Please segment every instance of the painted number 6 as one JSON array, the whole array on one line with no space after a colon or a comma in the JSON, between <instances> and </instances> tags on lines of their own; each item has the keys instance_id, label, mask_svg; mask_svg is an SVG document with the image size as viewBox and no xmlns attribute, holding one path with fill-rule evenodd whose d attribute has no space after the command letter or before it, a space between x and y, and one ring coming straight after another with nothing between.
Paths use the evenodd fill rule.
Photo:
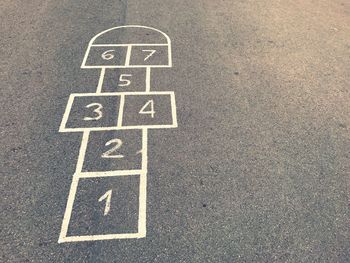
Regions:
<instances>
[{"instance_id":1,"label":"painted number 6","mask_svg":"<svg viewBox=\"0 0 350 263\"><path fill-rule=\"evenodd\" d=\"M114 55L112 54L110 54L116 50L108 50L104 52L103 53L101 56L104 60L110 60L114 58Z\"/></svg>"}]
</instances>

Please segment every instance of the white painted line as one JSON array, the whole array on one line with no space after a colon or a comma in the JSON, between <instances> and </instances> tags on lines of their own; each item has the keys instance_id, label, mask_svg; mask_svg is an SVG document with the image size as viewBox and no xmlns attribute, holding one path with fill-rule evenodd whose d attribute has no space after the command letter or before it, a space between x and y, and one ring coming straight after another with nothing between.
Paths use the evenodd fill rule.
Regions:
<instances>
[{"instance_id":1,"label":"white painted line","mask_svg":"<svg viewBox=\"0 0 350 263\"><path fill-rule=\"evenodd\" d=\"M139 200L141 200L141 195L143 196L142 201L146 202L145 181L146 172L142 170L126 170L124 171L109 171L104 174L100 172L98 173L86 173L74 174L69 194L64 217L59 238L58 243L69 242L86 241L103 240L114 239L137 238L141 238L145 237L145 231L146 223L145 219L146 213L146 207L138 208L139 212L138 233L132 233L97 235L71 236L67 236L68 230L69 225L74 203L75 198L78 186L78 183L81 178L104 177L117 176L123 176L140 175L140 193ZM140 210L144 214L140 215ZM141 228L142 232L140 232L140 226L141 224ZM142 223L140 224L140 217ZM140 203L140 207L141 207L142 203Z\"/></svg>"},{"instance_id":2,"label":"white painted line","mask_svg":"<svg viewBox=\"0 0 350 263\"><path fill-rule=\"evenodd\" d=\"M139 196L139 213L138 228L138 232L143 235L146 236L147 208L147 176L148 154L148 130L143 128L142 133L142 169L144 172L140 175Z\"/></svg>"},{"instance_id":3,"label":"white painted line","mask_svg":"<svg viewBox=\"0 0 350 263\"><path fill-rule=\"evenodd\" d=\"M125 96L126 95L122 94L120 100L119 110L118 114L117 127L122 127L123 114L124 110Z\"/></svg>"},{"instance_id":4,"label":"white painted line","mask_svg":"<svg viewBox=\"0 0 350 263\"><path fill-rule=\"evenodd\" d=\"M69 96L78 97L85 97L94 96L98 97L103 96L112 96L131 95L169 95L174 94L174 91L156 91L146 92L140 91L142 92L136 91L138 92L104 92L99 94L93 93L73 93Z\"/></svg>"},{"instance_id":5,"label":"white painted line","mask_svg":"<svg viewBox=\"0 0 350 263\"><path fill-rule=\"evenodd\" d=\"M73 94L71 94L68 100L66 108L63 116L62 121L60 125L59 132L65 132L65 127L68 120L71 108L73 103L74 98L75 97L71 95Z\"/></svg>"},{"instance_id":6,"label":"white painted line","mask_svg":"<svg viewBox=\"0 0 350 263\"><path fill-rule=\"evenodd\" d=\"M83 135L80 149L77 164L76 169L76 173L80 173L82 170L83 165L88 142L90 132L89 130L85 130L83 133Z\"/></svg>"},{"instance_id":7,"label":"white painted line","mask_svg":"<svg viewBox=\"0 0 350 263\"><path fill-rule=\"evenodd\" d=\"M141 28L150 29L158 32L162 34L166 39L166 43L163 44L169 44L171 43L170 39L165 33L158 29L151 27L139 25L125 25L123 26L119 26L110 28L101 32L96 35L90 40L89 45L92 45L97 38L102 35L110 31L121 28Z\"/></svg>"},{"instance_id":8,"label":"white painted line","mask_svg":"<svg viewBox=\"0 0 350 263\"><path fill-rule=\"evenodd\" d=\"M141 175L139 174L146 172L142 169L136 169L134 170L117 170L109 171L85 172L81 172L78 174L76 174L76 177L81 178L86 178L105 177L126 176L135 175Z\"/></svg>"},{"instance_id":9,"label":"white painted line","mask_svg":"<svg viewBox=\"0 0 350 263\"><path fill-rule=\"evenodd\" d=\"M145 47L152 46L169 46L168 44L164 44L154 43L147 44L143 43L143 44L136 43L132 43L130 44L92 44L91 47L95 47L93 46L100 47L117 47L122 46L120 47L131 46L142 46L140 47L145 46Z\"/></svg>"},{"instance_id":10,"label":"white painted line","mask_svg":"<svg viewBox=\"0 0 350 263\"><path fill-rule=\"evenodd\" d=\"M147 228L147 173L145 173L140 175L139 195L139 209L138 228L138 232L139 232L141 236L146 236Z\"/></svg>"},{"instance_id":11,"label":"white painted line","mask_svg":"<svg viewBox=\"0 0 350 263\"><path fill-rule=\"evenodd\" d=\"M162 129L177 128L178 126L174 121L174 119L172 124L168 124L146 125L140 125L126 126L120 127L116 126L102 127L97 127L77 128L65 128L60 131L61 132L75 132L94 131L104 131L123 130L131 130L147 128L148 129Z\"/></svg>"},{"instance_id":12,"label":"white painted line","mask_svg":"<svg viewBox=\"0 0 350 263\"><path fill-rule=\"evenodd\" d=\"M91 46L98 46L103 45L101 46L112 45L129 45L138 46L136 45L145 46L153 45L155 44L143 43L128 43L118 44L114 43L106 44L96 44L94 43L96 39L100 36L113 30L117 30L121 28L142 28L149 29L155 31L159 33L163 36L165 37L165 43L158 43L155 45L161 45L168 46L168 61L167 65L151 65L150 67L162 68L163 67L171 67L172 65L171 50L171 41L168 35L161 31L155 28L145 26L137 25L127 25L125 26L121 26L110 28L99 33L94 36L90 41L87 49L82 63L81 68L140 68L149 67L149 65L127 65L121 66L115 65L111 66L97 65L92 66L90 65L86 65L87 60L89 52L90 52Z\"/></svg>"},{"instance_id":13,"label":"white painted line","mask_svg":"<svg viewBox=\"0 0 350 263\"><path fill-rule=\"evenodd\" d=\"M142 165L141 167L142 171L147 172L148 158L148 130L147 128L143 128L142 131Z\"/></svg>"},{"instance_id":14,"label":"white painted line","mask_svg":"<svg viewBox=\"0 0 350 263\"><path fill-rule=\"evenodd\" d=\"M86 66L85 67L87 60L87 59L91 49L91 45L89 45L85 53L81 66L81 68L85 68Z\"/></svg>"},{"instance_id":15,"label":"white painted line","mask_svg":"<svg viewBox=\"0 0 350 263\"><path fill-rule=\"evenodd\" d=\"M73 175L73 177L69 193L66 207L64 217L62 223L61 230L59 238L58 243L60 243L64 242L65 237L66 238L68 230L68 226L70 221L74 201L78 184L79 178L78 178Z\"/></svg>"},{"instance_id":16,"label":"white painted line","mask_svg":"<svg viewBox=\"0 0 350 263\"><path fill-rule=\"evenodd\" d=\"M176 112L175 96L174 92L165 91L151 92L151 68L163 68L172 67L172 63L171 42L169 37L163 32L157 29L145 26L135 25L114 27L101 32L93 37L90 41L82 62L81 68L100 68L101 70L99 81L97 86L96 93L76 93L70 95L59 130L61 132L83 132L76 169L76 173L74 174L68 197L66 208L58 243L68 242L89 241L115 239L142 238L146 236L147 202L147 177L148 155L148 129L165 128L174 128L178 126ZM78 184L80 178L106 177L117 176L129 176L132 175L140 175L139 196L138 233L125 233L97 235L67 236L68 228ZM100 171L84 172L82 170L90 132L95 131L124 130L129 130L142 129L142 158L141 169L129 170ZM70 113L75 97L85 97L87 96L121 96L120 101L117 127L107 127L68 128L65 127L68 121ZM126 94L127 96L150 95L169 95L171 106L172 124L158 125L138 125L122 127L125 98ZM145 92L114 92L102 93L103 84L105 72L109 68L146 68L145 88ZM152 44L148 43L98 44L93 43L98 37L110 31L122 28L134 28L141 28L150 29L158 32L165 37L165 43L156 43ZM149 47L152 46L168 46L168 63L161 65L130 65L131 52L133 46ZM90 50L92 46L101 47L116 47L120 46L127 47L125 65L86 65Z\"/></svg>"},{"instance_id":17,"label":"white painted line","mask_svg":"<svg viewBox=\"0 0 350 263\"><path fill-rule=\"evenodd\" d=\"M62 122L60 126L60 132L72 132L95 131L123 130L136 129L148 128L151 129L157 129L176 128L177 126L176 108L175 99L175 95L173 91L157 91L153 92L118 92L98 93L100 94L92 93L71 93L66 109ZM97 127L85 127L67 128L66 126L73 103L74 99L77 97L98 97L102 96L121 96L117 126ZM124 96L146 96L149 95L165 95L170 96L172 117L172 124L161 124L139 125L128 125L122 126L122 115L124 111L124 103L125 101ZM147 81L147 75L150 79L150 71L148 74L146 71L146 89L150 89L150 80Z\"/></svg>"},{"instance_id":18,"label":"white painted line","mask_svg":"<svg viewBox=\"0 0 350 263\"><path fill-rule=\"evenodd\" d=\"M171 67L172 67L172 53L170 41L169 39L168 52L168 66Z\"/></svg>"},{"instance_id":19,"label":"white painted line","mask_svg":"<svg viewBox=\"0 0 350 263\"><path fill-rule=\"evenodd\" d=\"M92 65L86 66L87 65L81 66L81 68L86 69L99 69L104 68L109 69L126 68L143 68L147 67L154 68L168 68L173 66L169 63L166 65L128 65L130 66L122 65L102 65L90 66Z\"/></svg>"},{"instance_id":20,"label":"white painted line","mask_svg":"<svg viewBox=\"0 0 350 263\"><path fill-rule=\"evenodd\" d=\"M174 124L173 128L177 128L178 127L177 118L176 108L175 95L173 92L171 95L170 93L171 99L171 104L172 118L173 126Z\"/></svg>"},{"instance_id":21,"label":"white painted line","mask_svg":"<svg viewBox=\"0 0 350 263\"><path fill-rule=\"evenodd\" d=\"M130 64L130 59L131 55L132 45L127 45L127 50L126 55L125 66L129 66Z\"/></svg>"},{"instance_id":22,"label":"white painted line","mask_svg":"<svg viewBox=\"0 0 350 263\"><path fill-rule=\"evenodd\" d=\"M68 229L69 224L73 207L75 197L79 179L76 175L73 175L72 183L70 189L68 198L64 217L62 223L61 230L58 242L59 243L65 242L65 239L67 235ZM76 168L76 172L80 172L82 169L85 156L90 131L84 131L81 144ZM101 91L103 83L105 70L102 68L100 75L99 82L97 88L97 92ZM68 119L69 113L65 112L63 118L59 131L61 132L62 125L65 126ZM70 96L67 104L66 111L71 109L73 102L74 96Z\"/></svg>"},{"instance_id":23,"label":"white painted line","mask_svg":"<svg viewBox=\"0 0 350 263\"><path fill-rule=\"evenodd\" d=\"M146 69L146 79L145 81L146 91L148 94L152 92L150 92L151 79L150 81L151 75L151 69L152 68L148 67Z\"/></svg>"},{"instance_id":24,"label":"white painted line","mask_svg":"<svg viewBox=\"0 0 350 263\"><path fill-rule=\"evenodd\" d=\"M105 73L105 68L102 68L100 74L98 85L96 91L97 94L100 94L102 90L103 84Z\"/></svg>"},{"instance_id":25,"label":"white painted line","mask_svg":"<svg viewBox=\"0 0 350 263\"><path fill-rule=\"evenodd\" d=\"M123 239L142 238L146 237L142 234L140 233L126 233L124 234L115 234L95 235L75 236L73 236L65 237L59 240L59 243L70 242L90 241L106 240L119 239Z\"/></svg>"}]
</instances>

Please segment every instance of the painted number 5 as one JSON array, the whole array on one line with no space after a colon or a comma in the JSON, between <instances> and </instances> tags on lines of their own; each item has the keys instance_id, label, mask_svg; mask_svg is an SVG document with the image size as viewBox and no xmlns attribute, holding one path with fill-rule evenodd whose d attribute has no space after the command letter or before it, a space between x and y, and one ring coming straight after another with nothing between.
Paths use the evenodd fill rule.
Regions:
<instances>
[{"instance_id":1,"label":"painted number 5","mask_svg":"<svg viewBox=\"0 0 350 263\"><path fill-rule=\"evenodd\" d=\"M127 79L128 77L132 77L132 74L121 74L119 78L119 82L118 86L122 87L125 86L129 86L131 84L131 80Z\"/></svg>"},{"instance_id":2,"label":"painted number 5","mask_svg":"<svg viewBox=\"0 0 350 263\"><path fill-rule=\"evenodd\" d=\"M101 109L102 111L103 106L99 103L92 103L88 105L87 104L86 108L96 107L93 112L97 115L93 117L84 117L84 120L88 120L86 121L93 120L97 120L101 119L103 115Z\"/></svg>"},{"instance_id":3,"label":"painted number 5","mask_svg":"<svg viewBox=\"0 0 350 263\"><path fill-rule=\"evenodd\" d=\"M152 119L153 118L154 118L155 111L154 110L154 102L153 100L149 100L141 109L139 112L139 114L150 114Z\"/></svg>"}]
</instances>

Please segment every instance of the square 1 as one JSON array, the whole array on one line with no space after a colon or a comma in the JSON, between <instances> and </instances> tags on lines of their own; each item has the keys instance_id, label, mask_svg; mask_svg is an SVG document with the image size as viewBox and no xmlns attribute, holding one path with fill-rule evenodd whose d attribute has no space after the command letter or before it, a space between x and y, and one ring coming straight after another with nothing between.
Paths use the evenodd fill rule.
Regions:
<instances>
[{"instance_id":1,"label":"square 1","mask_svg":"<svg viewBox=\"0 0 350 263\"><path fill-rule=\"evenodd\" d=\"M89 240L90 236L96 236L138 233L139 205L139 193L140 175L130 175L126 176L114 176L102 177L80 178L77 187L73 205L68 226L67 237L82 236L86 236L85 240Z\"/></svg>"}]
</instances>

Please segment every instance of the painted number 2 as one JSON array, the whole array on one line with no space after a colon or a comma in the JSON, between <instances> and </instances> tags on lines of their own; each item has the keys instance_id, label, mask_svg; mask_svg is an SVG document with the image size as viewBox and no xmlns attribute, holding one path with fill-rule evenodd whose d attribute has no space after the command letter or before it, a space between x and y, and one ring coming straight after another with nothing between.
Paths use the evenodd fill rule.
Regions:
<instances>
[{"instance_id":1,"label":"painted number 2","mask_svg":"<svg viewBox=\"0 0 350 263\"><path fill-rule=\"evenodd\" d=\"M100 202L106 199L105 207L104 212L104 216L105 216L109 213L110 209L110 206L112 194L112 189L110 190L108 190L105 194L101 196L98 200Z\"/></svg>"},{"instance_id":2,"label":"painted number 2","mask_svg":"<svg viewBox=\"0 0 350 263\"><path fill-rule=\"evenodd\" d=\"M86 108L96 107L93 112L97 115L93 117L84 117L84 120L97 120L101 119L103 115L101 109L102 111L103 106L99 103L92 103L88 105L87 104Z\"/></svg>"},{"instance_id":3,"label":"painted number 2","mask_svg":"<svg viewBox=\"0 0 350 263\"><path fill-rule=\"evenodd\" d=\"M112 139L107 142L106 142L105 146L113 145L114 143L114 146L102 154L101 158L118 158L116 159L124 158L124 155L120 154L117 154L116 152L122 145L122 140L115 138L116 139Z\"/></svg>"},{"instance_id":4,"label":"painted number 2","mask_svg":"<svg viewBox=\"0 0 350 263\"><path fill-rule=\"evenodd\" d=\"M150 114L152 119L153 118L154 118L155 111L154 110L154 102L153 100L149 100L141 109L139 112L139 114Z\"/></svg>"}]
</instances>

